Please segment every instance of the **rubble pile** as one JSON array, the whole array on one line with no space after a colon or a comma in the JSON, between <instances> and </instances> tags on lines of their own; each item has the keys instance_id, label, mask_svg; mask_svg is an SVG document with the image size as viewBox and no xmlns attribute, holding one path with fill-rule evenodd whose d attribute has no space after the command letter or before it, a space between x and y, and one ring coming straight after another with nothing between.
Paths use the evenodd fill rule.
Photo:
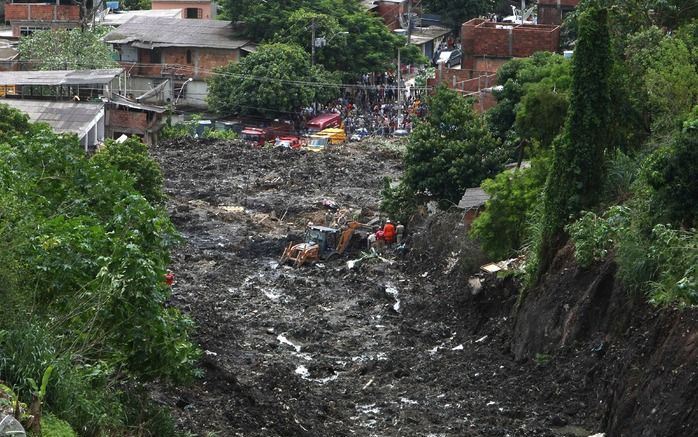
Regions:
<instances>
[{"instance_id":1,"label":"rubble pile","mask_svg":"<svg viewBox=\"0 0 698 437\"><path fill-rule=\"evenodd\" d=\"M163 143L152 150L164 170L171 217L186 241L174 255L172 270L176 275L172 304L191 314L197 325L197 341L205 352L201 363L206 375L189 387L157 391L153 394L172 408L181 428L201 436L211 431L226 436L505 436L554 436L567 423L596 432L600 419L595 407L580 402L578 381L584 378L574 366L551 372L549 363L515 363L497 332L504 325L515 296L478 308L462 274L453 275L455 262L447 257L468 257L454 249L433 252L432 258L398 255L389 248L377 255L356 247L341 257L297 268L277 264L287 242L300 242L307 222L333 226L342 215L370 219L378 214L383 177L398 177L402 168L398 153L371 146L370 140L315 153L284 149L257 149L231 142L208 140ZM406 230L421 235L418 244L428 246L428 228ZM485 308L486 318L473 316Z\"/></svg>"}]
</instances>

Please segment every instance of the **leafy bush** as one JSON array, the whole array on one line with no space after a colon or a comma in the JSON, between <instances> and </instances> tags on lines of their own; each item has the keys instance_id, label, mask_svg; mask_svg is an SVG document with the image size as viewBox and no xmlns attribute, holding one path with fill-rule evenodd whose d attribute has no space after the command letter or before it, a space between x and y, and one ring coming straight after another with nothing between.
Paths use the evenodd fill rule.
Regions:
<instances>
[{"instance_id":1,"label":"leafy bush","mask_svg":"<svg viewBox=\"0 0 698 437\"><path fill-rule=\"evenodd\" d=\"M531 209L538 201L544 184L547 171L547 162L543 160L535 160L531 169L508 170L499 174L493 179L486 179L480 186L491 196L485 206L485 210L472 222L471 235L480 241L486 254L492 259L503 259L514 255L524 241Z\"/></svg>"},{"instance_id":2,"label":"leafy bush","mask_svg":"<svg viewBox=\"0 0 698 437\"><path fill-rule=\"evenodd\" d=\"M587 267L594 262L604 259L617 242L618 236L625 233L629 225L628 209L621 206L611 207L601 218L592 212L586 212L576 221L568 225L566 229L575 246L575 257L580 266Z\"/></svg>"},{"instance_id":3,"label":"leafy bush","mask_svg":"<svg viewBox=\"0 0 698 437\"><path fill-rule=\"evenodd\" d=\"M77 433L72 429L68 423L50 414L42 415L41 422L41 437L77 437Z\"/></svg>"},{"instance_id":4,"label":"leafy bush","mask_svg":"<svg viewBox=\"0 0 698 437\"><path fill-rule=\"evenodd\" d=\"M698 164L698 107L696 107L695 114L684 123L684 128L677 136L670 146L659 148L649 157L643 174L647 182L654 192L653 199L656 203L655 207L663 212L667 219L680 226L691 227L698 224L698 178L696 171Z\"/></svg>"},{"instance_id":5,"label":"leafy bush","mask_svg":"<svg viewBox=\"0 0 698 437\"><path fill-rule=\"evenodd\" d=\"M403 181L407 189L428 199L438 201L443 208L457 203L466 188L478 186L482 180L495 175L509 156L489 132L483 118L474 112L470 102L454 91L440 85L435 95L428 100L430 111L424 122L418 123L410 136L404 159L405 169Z\"/></svg>"},{"instance_id":6,"label":"leafy bush","mask_svg":"<svg viewBox=\"0 0 698 437\"><path fill-rule=\"evenodd\" d=\"M658 224L653 230L653 241L648 252L648 257L658 266L656 278L649 283L651 301L658 304L668 304L691 305L698 304L698 234L695 229L688 231L677 230L666 225Z\"/></svg>"},{"instance_id":7,"label":"leafy bush","mask_svg":"<svg viewBox=\"0 0 698 437\"><path fill-rule=\"evenodd\" d=\"M154 202L161 198L161 174L142 144L131 140L123 145L111 145L91 159L87 158L74 136L56 136L45 127L32 125L29 134L6 137L8 143L0 144L0 201L0 236L4 249L0 254L0 288L3 304L0 308L4 331L0 338L0 378L16 388L25 402L32 390L31 380L39 380L49 365L55 369L49 383L45 401L45 408L85 435L125 435L125 393L137 389L143 382L157 378L180 382L193 376L193 364L199 354L188 338L192 328L191 320L172 308L164 308L170 292L163 279L172 248L180 240L164 209Z\"/></svg>"},{"instance_id":8,"label":"leafy bush","mask_svg":"<svg viewBox=\"0 0 698 437\"><path fill-rule=\"evenodd\" d=\"M388 215L393 220L404 223L408 223L417 209L417 202L415 197L407 187L402 182L398 182L393 188L391 179L386 177L384 180L384 187L381 193L381 211Z\"/></svg>"},{"instance_id":9,"label":"leafy bush","mask_svg":"<svg viewBox=\"0 0 698 437\"><path fill-rule=\"evenodd\" d=\"M104 147L92 158L97 166L112 166L118 170L131 176L134 180L134 188L150 202L156 204L161 202L166 198L162 191L163 177L158 163L149 156L147 146L136 137L132 137L122 143L107 139Z\"/></svg>"}]
</instances>

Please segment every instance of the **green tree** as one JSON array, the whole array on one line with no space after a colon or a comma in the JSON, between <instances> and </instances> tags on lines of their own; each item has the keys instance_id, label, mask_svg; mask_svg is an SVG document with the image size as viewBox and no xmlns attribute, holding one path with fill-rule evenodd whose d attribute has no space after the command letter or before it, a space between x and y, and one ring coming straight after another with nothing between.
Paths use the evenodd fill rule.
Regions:
<instances>
[{"instance_id":1,"label":"green tree","mask_svg":"<svg viewBox=\"0 0 698 437\"><path fill-rule=\"evenodd\" d=\"M245 23L243 34L257 41L290 43L303 47L309 54L313 25L317 37L323 37L329 42L326 47L316 48L316 62L331 71L341 71L352 77L367 72L383 71L390 67L397 54L397 49L405 44L405 39L391 31L385 26L380 18L366 12L357 0L325 0L321 1L303 0L271 0L264 2L253 0L226 0L222 4L228 18ZM421 61L420 58L406 59L405 63Z\"/></svg>"},{"instance_id":2,"label":"green tree","mask_svg":"<svg viewBox=\"0 0 698 437\"><path fill-rule=\"evenodd\" d=\"M335 77L320 66L312 66L306 52L298 46L278 43L259 46L257 51L241 59L239 63L232 63L218 70L209 83L208 101L210 108L220 113L233 113L275 115L282 113L294 113L314 102L326 102L336 97L339 92L339 85Z\"/></svg>"},{"instance_id":3,"label":"green tree","mask_svg":"<svg viewBox=\"0 0 698 437\"><path fill-rule=\"evenodd\" d=\"M55 368L46 397L46 407L84 435L120 435L129 433L128 424L144 429L148 426L126 419L130 408L124 397L150 380L180 381L192 377L198 353L188 337L192 329L191 321L174 308L164 308L170 292L163 279L171 251L180 239L162 206L148 202L136 188L158 183L151 161L136 143L116 154L114 149L93 159L88 158L74 135L56 135L47 126L30 124L25 134L26 118L3 107L8 120L16 120L20 131L5 135L0 144L0 240L4 248L0 253L0 291L3 303L0 314L4 322L0 340L0 379L18 388L20 393L30 393L29 378L39 379L49 364ZM130 167L126 173L120 166Z\"/></svg>"},{"instance_id":4,"label":"green tree","mask_svg":"<svg viewBox=\"0 0 698 437\"><path fill-rule=\"evenodd\" d=\"M484 252L492 259L504 259L514 255L522 247L527 235L527 226L534 205L538 202L544 186L547 173L547 160L543 159L534 160L531 168L508 170L498 174L494 179L487 179L480 185L491 197L486 203L485 209L474 221L471 228L471 235L481 242Z\"/></svg>"},{"instance_id":5,"label":"green tree","mask_svg":"<svg viewBox=\"0 0 698 437\"><path fill-rule=\"evenodd\" d=\"M129 10L151 10L151 0L124 0L123 5L124 9Z\"/></svg>"},{"instance_id":6,"label":"green tree","mask_svg":"<svg viewBox=\"0 0 698 437\"><path fill-rule=\"evenodd\" d=\"M494 93L498 104L488 112L488 122L493 133L501 139L517 142L523 138L536 140L548 148L554 136L560 132L566 113L571 85L571 63L560 55L546 52L538 52L529 58L512 60L502 66L497 73L497 82L502 88Z\"/></svg>"},{"instance_id":7,"label":"green tree","mask_svg":"<svg viewBox=\"0 0 698 437\"><path fill-rule=\"evenodd\" d=\"M166 198L162 191L163 177L158 163L149 156L147 147L139 138L132 137L122 143L111 140L107 140L104 147L93 157L93 161L101 165L108 166L110 165L134 178L134 188L153 204L159 204Z\"/></svg>"},{"instance_id":8,"label":"green tree","mask_svg":"<svg viewBox=\"0 0 698 437\"><path fill-rule=\"evenodd\" d=\"M564 133L555 143L550 173L545 187L541 243L538 256L538 278L547 271L557 250L563 245L566 239L564 227L571 215L594 206L602 193L604 178L604 152L609 140L608 128L610 113L609 75L611 66L609 39L606 10L593 4L579 16L579 36L573 59L572 72L572 86L569 115Z\"/></svg>"},{"instance_id":9,"label":"green tree","mask_svg":"<svg viewBox=\"0 0 698 437\"><path fill-rule=\"evenodd\" d=\"M566 94L559 92L542 81L528 86L517 108L515 122L516 131L523 138L533 140L546 149L550 147L554 139L559 133L565 121L568 107L568 98Z\"/></svg>"},{"instance_id":10,"label":"green tree","mask_svg":"<svg viewBox=\"0 0 698 437\"><path fill-rule=\"evenodd\" d=\"M489 14L494 11L496 2L493 0L425 0L424 4L428 11L441 15L444 23L454 29L459 29L463 23L473 18Z\"/></svg>"},{"instance_id":11,"label":"green tree","mask_svg":"<svg viewBox=\"0 0 698 437\"><path fill-rule=\"evenodd\" d=\"M28 133L30 126L27 115L16 110L5 104L0 104L0 134L6 139L13 135Z\"/></svg>"},{"instance_id":12,"label":"green tree","mask_svg":"<svg viewBox=\"0 0 698 437\"><path fill-rule=\"evenodd\" d=\"M495 175L508 156L497 141L490 133L483 118L474 113L471 102L456 92L441 85L428 101L429 114L424 122L419 122L410 136L404 160L405 166L404 183L411 191L426 199L438 200L443 207L457 203L466 188L478 186L482 180Z\"/></svg>"},{"instance_id":13,"label":"green tree","mask_svg":"<svg viewBox=\"0 0 698 437\"><path fill-rule=\"evenodd\" d=\"M106 32L106 28L97 28L93 30L83 30L79 29L65 30L54 30L38 31L21 38L18 47L21 60L32 62L36 69L45 70L94 69L118 67L117 63L114 59L114 53L111 47L102 42L101 38Z\"/></svg>"},{"instance_id":14,"label":"green tree","mask_svg":"<svg viewBox=\"0 0 698 437\"><path fill-rule=\"evenodd\" d=\"M658 148L649 158L643 175L653 190L653 200L654 208L660 218L666 217L674 223L685 228L698 226L698 107L696 107L691 117L684 123L684 127L669 147Z\"/></svg>"}]
</instances>

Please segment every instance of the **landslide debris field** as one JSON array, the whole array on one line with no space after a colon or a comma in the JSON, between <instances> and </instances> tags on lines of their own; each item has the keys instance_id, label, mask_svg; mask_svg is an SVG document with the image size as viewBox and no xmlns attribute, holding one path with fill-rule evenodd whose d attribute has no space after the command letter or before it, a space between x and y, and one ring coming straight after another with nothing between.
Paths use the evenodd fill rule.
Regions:
<instances>
[{"instance_id":1,"label":"landslide debris field","mask_svg":"<svg viewBox=\"0 0 698 437\"><path fill-rule=\"evenodd\" d=\"M206 374L188 387L153 394L172 408L180 428L201 436L521 436L588 435L599 430L604 410L587 383L587 362L546 357L519 364L508 355L507 318L515 298L503 289L487 289L472 298L460 260L467 246L457 214L429 219L411 231L408 254L385 253L383 259L373 258L349 268L346 261L361 257L361 247L341 258L298 269L275 266L287 241L300 241L305 225L357 214L365 221L377 214L384 176L397 177L402 170L398 153L365 143L351 144L317 154L302 151L250 148L231 141L189 140L163 143L152 150L164 170L171 217L186 241L174 255L172 269L176 275L172 303L192 316L198 327L195 338L205 352L201 366ZM334 211L321 204L325 199L335 201L339 209Z\"/></svg>"}]
</instances>

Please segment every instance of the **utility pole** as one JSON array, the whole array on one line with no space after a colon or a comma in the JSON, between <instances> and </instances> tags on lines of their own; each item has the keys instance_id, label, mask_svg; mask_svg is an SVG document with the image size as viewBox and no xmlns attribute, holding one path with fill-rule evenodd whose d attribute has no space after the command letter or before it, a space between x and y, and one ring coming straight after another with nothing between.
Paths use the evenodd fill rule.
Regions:
<instances>
[{"instance_id":1,"label":"utility pole","mask_svg":"<svg viewBox=\"0 0 698 437\"><path fill-rule=\"evenodd\" d=\"M408 6L407 17L407 34L406 36L407 40L407 44L411 43L412 21L412 0L407 0Z\"/></svg>"},{"instance_id":2,"label":"utility pole","mask_svg":"<svg viewBox=\"0 0 698 437\"><path fill-rule=\"evenodd\" d=\"M521 0L521 23L523 26L525 18L524 17L526 4L525 0Z\"/></svg>"},{"instance_id":3,"label":"utility pole","mask_svg":"<svg viewBox=\"0 0 698 437\"><path fill-rule=\"evenodd\" d=\"M402 48L398 47L397 64L397 94L398 104L401 105L402 103L402 88L401 84L402 80L401 71L401 49Z\"/></svg>"},{"instance_id":4,"label":"utility pole","mask_svg":"<svg viewBox=\"0 0 698 437\"><path fill-rule=\"evenodd\" d=\"M315 65L315 55L316 47L315 49L316 31L316 25L314 17L311 23L311 65Z\"/></svg>"}]
</instances>

